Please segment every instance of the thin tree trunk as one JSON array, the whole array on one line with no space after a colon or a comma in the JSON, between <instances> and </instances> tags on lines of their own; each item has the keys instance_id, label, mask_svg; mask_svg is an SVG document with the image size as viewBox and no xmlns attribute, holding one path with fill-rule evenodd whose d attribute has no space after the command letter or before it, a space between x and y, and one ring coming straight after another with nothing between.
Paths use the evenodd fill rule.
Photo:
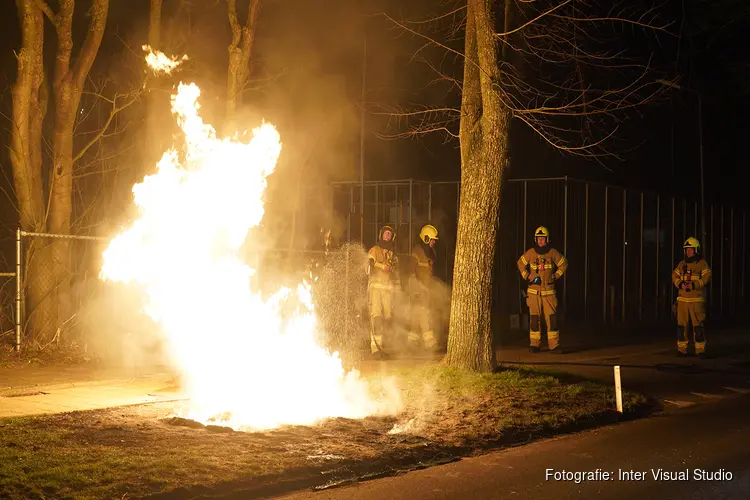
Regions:
<instances>
[{"instance_id":1,"label":"thin tree trunk","mask_svg":"<svg viewBox=\"0 0 750 500\"><path fill-rule=\"evenodd\" d=\"M242 26L237 19L236 0L228 0L228 12L232 36L232 40L228 48L229 58L227 81L226 110L226 128L231 131L236 115L237 106L241 103L241 94L249 76L250 72L252 51L257 27L257 20L261 11L262 0L250 0L246 24Z\"/></svg>"},{"instance_id":2,"label":"thin tree trunk","mask_svg":"<svg viewBox=\"0 0 750 500\"><path fill-rule=\"evenodd\" d=\"M497 86L501 78L495 34L491 0L467 0L467 13L462 111L459 135L461 146L462 170L461 189L448 348L446 363L451 366L473 371L486 372L494 370L496 363L491 324L492 298L492 275L497 235L497 225L502 183L508 163L508 134L511 115L503 105Z\"/></svg>"}]
</instances>

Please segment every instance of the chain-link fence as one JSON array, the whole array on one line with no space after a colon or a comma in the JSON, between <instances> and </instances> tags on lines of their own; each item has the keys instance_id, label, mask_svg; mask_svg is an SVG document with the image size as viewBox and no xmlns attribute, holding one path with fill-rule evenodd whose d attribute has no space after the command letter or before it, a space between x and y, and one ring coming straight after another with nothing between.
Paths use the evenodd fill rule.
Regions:
<instances>
[{"instance_id":1,"label":"chain-link fence","mask_svg":"<svg viewBox=\"0 0 750 500\"><path fill-rule=\"evenodd\" d=\"M42 330L44 343L63 340L84 343L99 356L116 356L120 362L126 353L142 356L142 351L159 349L159 340L150 321L143 313L141 299L137 294L129 294L116 284L108 285L98 278L109 237L62 235L18 231L17 232L16 259L19 279L9 281L16 286L15 300L7 300L17 312L12 316L16 350L28 342L27 334L33 329ZM322 247L305 249L283 248L246 248L245 259L254 270L252 287L259 292L271 294L283 287L293 288L305 281L311 284L315 308L320 322L321 343L338 352L347 366L353 366L369 347L369 319L367 308L366 250L359 244L350 244L331 249ZM53 243L67 245L65 261L54 259ZM16 273L2 273L0 278L17 278ZM60 291L66 293L66 300L61 300Z\"/></svg>"},{"instance_id":2,"label":"chain-link fence","mask_svg":"<svg viewBox=\"0 0 750 500\"><path fill-rule=\"evenodd\" d=\"M31 330L40 331L39 340L60 342L62 335L78 338L80 332L80 322L84 314L95 306L93 302L99 295L101 282L98 278L106 238L81 235L65 235L29 232L18 230L16 236L16 273L14 273L16 286L15 309L15 346L18 351L25 339L25 333Z\"/></svg>"},{"instance_id":3,"label":"chain-link fence","mask_svg":"<svg viewBox=\"0 0 750 500\"><path fill-rule=\"evenodd\" d=\"M701 234L701 210L698 202L685 198L563 178L512 179L503 187L494 286L496 311L502 316L525 315L522 285L515 261L532 243L532 231L542 224L551 231L551 243L566 256L570 265L558 291L567 321L599 323L657 323L671 321L675 292L670 275L683 253L682 244L687 237L694 236L701 240L702 250L713 270L713 281L708 288L710 318L716 322L731 322L739 309L745 306L746 267L743 258L746 249L745 210L726 205L710 204L705 207L705 234ZM348 182L332 185L333 210L345 221L345 239L360 241L366 247L374 244L380 227L388 223L398 231L397 251L405 254L414 243L421 226L428 222L437 226L440 232L437 274L449 284L452 280L460 187L459 182L433 182L404 180L383 182ZM364 210L360 210L360 198L364 200Z\"/></svg>"}]
</instances>

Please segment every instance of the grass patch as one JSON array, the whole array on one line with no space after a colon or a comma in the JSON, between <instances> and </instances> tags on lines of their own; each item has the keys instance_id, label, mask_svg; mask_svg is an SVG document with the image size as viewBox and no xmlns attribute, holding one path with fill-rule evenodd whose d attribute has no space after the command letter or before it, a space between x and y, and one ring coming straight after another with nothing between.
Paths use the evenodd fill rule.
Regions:
<instances>
[{"instance_id":1,"label":"grass patch","mask_svg":"<svg viewBox=\"0 0 750 500\"><path fill-rule=\"evenodd\" d=\"M14 345L10 344L0 344L0 367L6 367L11 368L23 365L35 365L39 366L58 365L67 365L87 363L92 361L92 357L85 352L87 351L75 342L69 342L67 343L51 344L44 346L34 343L24 344L23 348L19 351L15 351Z\"/></svg>"},{"instance_id":2,"label":"grass patch","mask_svg":"<svg viewBox=\"0 0 750 500\"><path fill-rule=\"evenodd\" d=\"M314 427L285 427L264 433L218 432L224 429L180 425L168 418L174 405L158 404L47 416L0 419L0 498L16 499L53 498L133 498L156 494L163 499L188 498L202 492L220 493L247 489L247 498L269 493L268 487L295 487L342 483L358 477L386 474L396 470L464 456L546 435L590 426L602 421L616 421L612 389L592 382L571 382L525 369L505 370L495 374L470 374L433 365L399 369L389 374L395 376L407 402L403 413L394 418L332 419ZM626 392L624 404L628 415L643 409L647 401L641 396ZM380 375L371 375L375 386Z\"/></svg>"}]
</instances>

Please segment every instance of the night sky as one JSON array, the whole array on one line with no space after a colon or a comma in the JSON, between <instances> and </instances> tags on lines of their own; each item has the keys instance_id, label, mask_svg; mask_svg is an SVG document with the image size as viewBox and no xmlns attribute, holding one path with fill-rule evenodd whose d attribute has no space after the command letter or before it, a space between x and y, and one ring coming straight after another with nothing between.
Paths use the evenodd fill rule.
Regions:
<instances>
[{"instance_id":1,"label":"night sky","mask_svg":"<svg viewBox=\"0 0 750 500\"><path fill-rule=\"evenodd\" d=\"M262 116L278 125L292 164L305 152L320 179L356 179L359 159L359 99L364 27L367 33L367 109L373 113L399 106L405 109L423 104L458 105L459 96L443 87L426 85L434 78L427 66L412 56L424 42L400 31L377 13L386 12L397 18L424 15L435 2L411 1L408 12L394 0L375 0L365 3L347 1L269 0L261 13L253 76L260 78L276 75L274 82L245 95L253 118ZM703 98L706 198L745 204L744 189L750 179L745 166L750 65L741 37L750 22L750 10L739 1L667 0L660 15L676 36L641 37L634 48L646 61L649 57L665 77L699 90ZM604 158L594 161L561 153L545 143L520 121L514 119L511 135L511 173L512 177L571 176L633 187L697 195L699 187L698 120L695 95L674 90L666 93L661 101L631 112L618 128L616 145L621 159ZM170 20L178 1L166 0L166 49L188 53L193 60L179 78L195 80L204 90L207 117L219 111L224 84L229 31L223 2L193 2L192 11L178 22ZM440 134L410 139L383 138L394 132L394 121L384 115L368 114L365 163L367 179L409 178L455 180L460 176L458 143ZM148 0L128 2L112 1L107 33L92 74L93 79L114 71L119 81L137 78L139 60L130 49L145 43ZM0 7L0 105L4 117L0 142L9 143L10 86L16 76L13 52L20 45L15 3L5 0ZM16 225L12 207L4 195L1 240L9 241ZM5 192L10 193L11 170L5 148L0 155ZM46 44L49 58L54 52L54 36L48 25ZM143 173L145 167L132 168L133 180ZM77 22L85 21L82 7L78 9ZM459 65L448 62L446 68L455 70ZM449 9L451 5L439 3L438 9ZM427 57L441 56L428 50ZM133 112L131 120L143 119ZM144 161L130 157L121 161ZM325 122L325 133L318 132Z\"/></svg>"}]
</instances>

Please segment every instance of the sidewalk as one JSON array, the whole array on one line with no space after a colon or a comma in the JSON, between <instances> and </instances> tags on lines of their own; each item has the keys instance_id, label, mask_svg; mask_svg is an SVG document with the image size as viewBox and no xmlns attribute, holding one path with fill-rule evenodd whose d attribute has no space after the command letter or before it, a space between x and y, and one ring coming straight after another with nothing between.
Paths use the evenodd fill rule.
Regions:
<instances>
[{"instance_id":1,"label":"sidewalk","mask_svg":"<svg viewBox=\"0 0 750 500\"><path fill-rule=\"evenodd\" d=\"M706 403L711 404L728 397L750 393L750 331L714 331L707 341L708 359L699 359L693 356L681 358L677 357L675 340L668 338L638 338L639 342L626 344L627 339L605 338L595 342L573 336L561 339L565 354L553 354L545 350L539 353L529 353L526 341L516 342L497 351L498 364L509 366L520 366L558 373L562 372L596 380L609 384L614 384L614 365L620 366L623 389L636 391L661 401L666 408L673 407L683 408Z\"/></svg>"},{"instance_id":2,"label":"sidewalk","mask_svg":"<svg viewBox=\"0 0 750 500\"><path fill-rule=\"evenodd\" d=\"M613 383L613 365L621 365L623 388L641 392L661 400L687 406L700 402L713 401L738 393L750 393L750 331L714 332L708 340L708 349L712 359L676 358L674 341L663 336L625 338L621 336L602 337L594 341L573 335L563 336L562 343L567 353L558 355L544 351L535 354L529 353L526 339L519 337L497 350L497 359L500 365L533 367L542 370L567 373ZM0 368L0 418L88 410L117 406L177 400L183 398L173 375L163 367L137 370L129 369L106 369L93 364L48 366L24 365ZM402 359L383 362L366 361L359 369L363 374L402 366L433 362L429 359Z\"/></svg>"},{"instance_id":3,"label":"sidewalk","mask_svg":"<svg viewBox=\"0 0 750 500\"><path fill-rule=\"evenodd\" d=\"M88 410L119 406L171 400L181 397L176 392L174 377L163 368L155 368L148 370L136 371L125 369L104 369L95 365L84 364L80 365L46 366L17 366L0 368L0 418Z\"/></svg>"}]
</instances>

